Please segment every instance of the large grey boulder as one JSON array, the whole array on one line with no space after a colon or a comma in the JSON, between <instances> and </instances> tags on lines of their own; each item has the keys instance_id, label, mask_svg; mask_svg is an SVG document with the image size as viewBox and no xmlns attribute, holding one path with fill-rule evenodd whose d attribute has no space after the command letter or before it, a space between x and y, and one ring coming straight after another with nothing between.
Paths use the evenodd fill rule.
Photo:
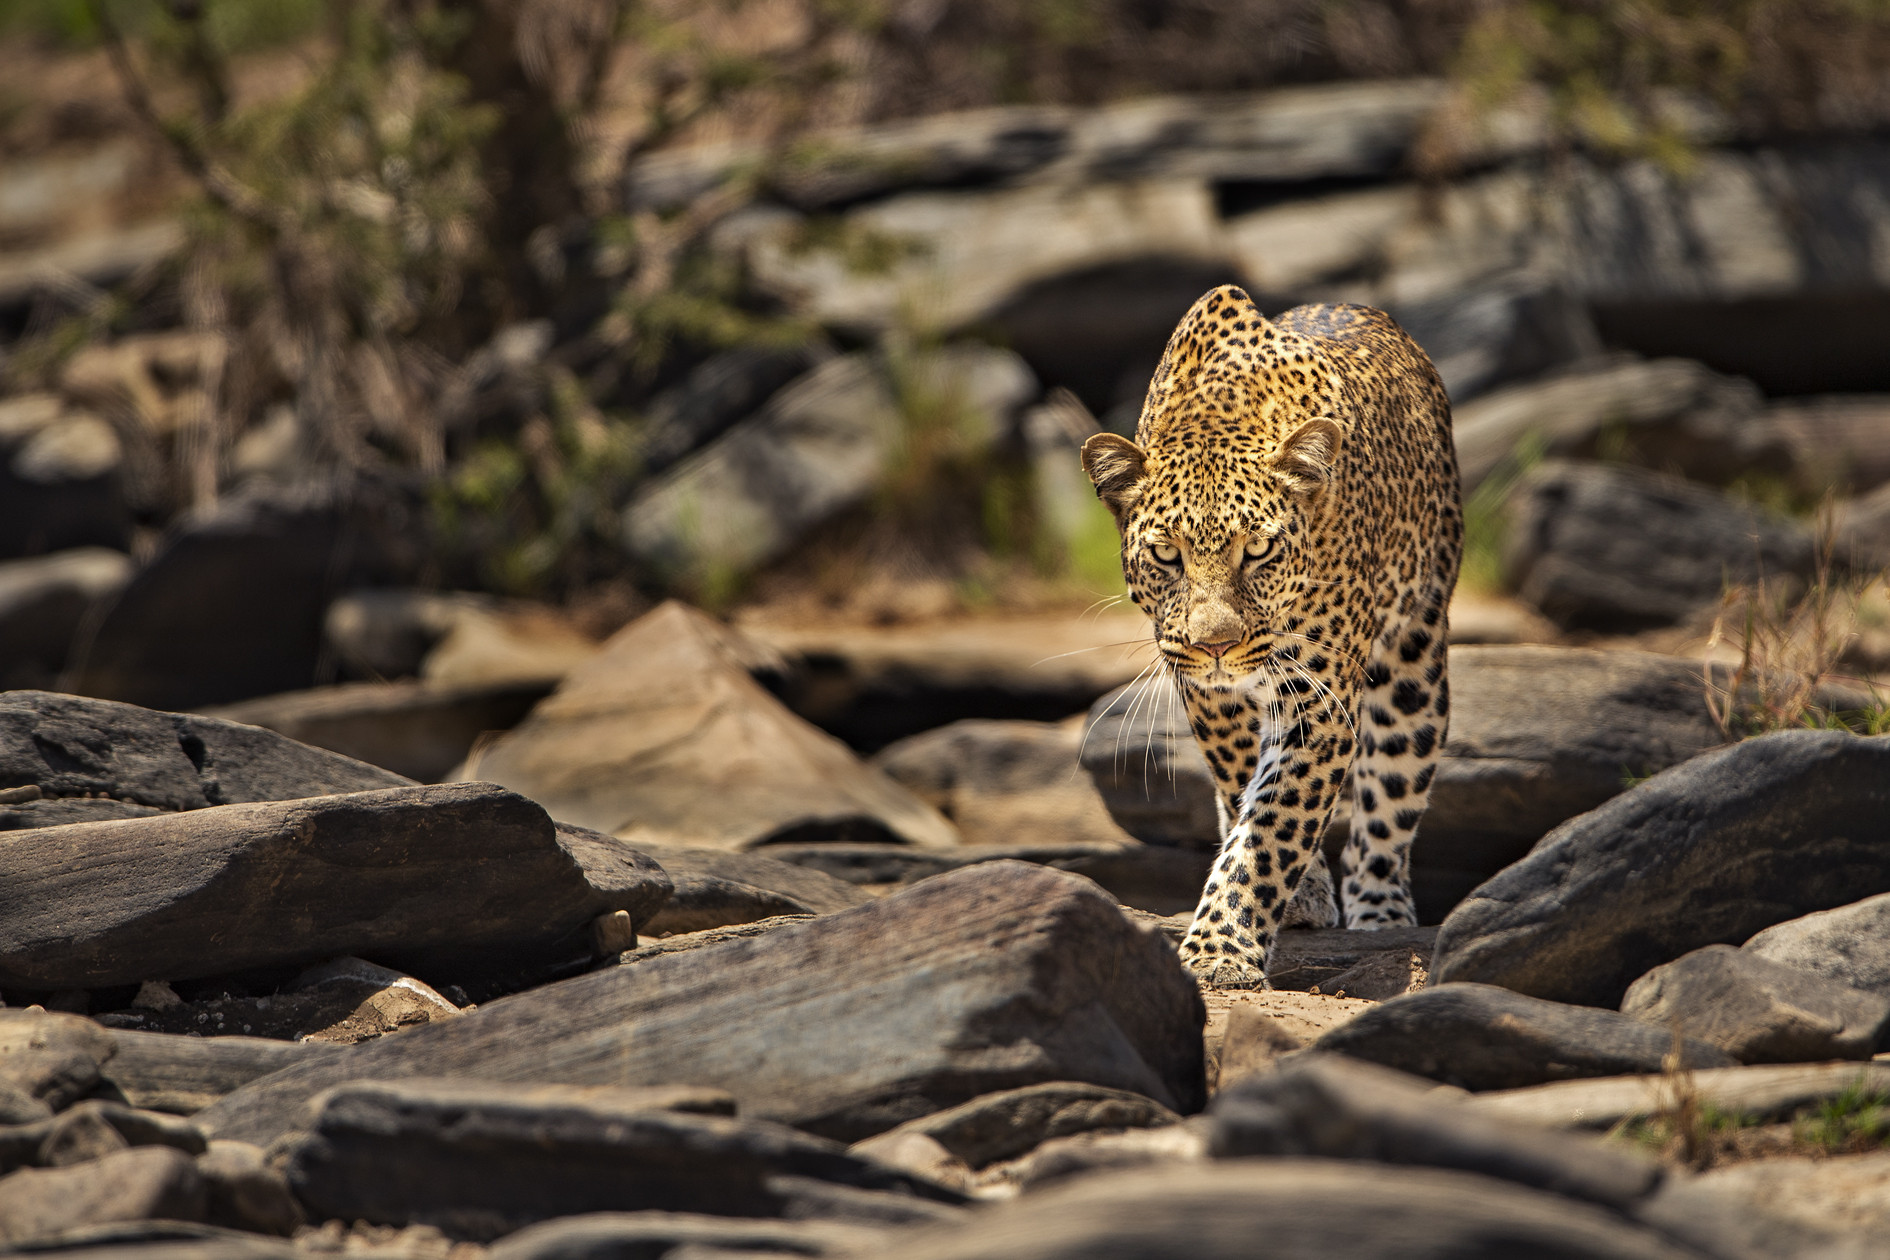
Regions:
<instances>
[{"instance_id":1,"label":"large grey boulder","mask_svg":"<svg viewBox=\"0 0 1890 1260\"><path fill-rule=\"evenodd\" d=\"M27 559L0 562L0 688L48 685L63 669L82 620L94 605L116 593L129 579L134 565L128 555L106 548L88 547Z\"/></svg>"},{"instance_id":2,"label":"large grey boulder","mask_svg":"<svg viewBox=\"0 0 1890 1260\"><path fill-rule=\"evenodd\" d=\"M304 965L342 954L367 954L427 976L463 977L590 954L589 928L596 916L620 910L645 919L668 894L669 880L653 862L609 837L559 831L537 804L489 783L395 788L293 801L241 804L16 832L0 849L0 987L47 991L194 978L272 966Z\"/></svg>"},{"instance_id":3,"label":"large grey boulder","mask_svg":"<svg viewBox=\"0 0 1890 1260\"><path fill-rule=\"evenodd\" d=\"M0 808L0 831L101 819L135 817L235 803L288 799L408 785L411 781L389 771L306 746L270 731L212 718L154 711L127 704L35 691L0 693L0 785L10 793Z\"/></svg>"},{"instance_id":4,"label":"large grey boulder","mask_svg":"<svg viewBox=\"0 0 1890 1260\"><path fill-rule=\"evenodd\" d=\"M1837 908L1818 912L1770 926L1752 936L1742 947L1747 953L1860 990L1890 997L1890 894L1881 894Z\"/></svg>"},{"instance_id":5,"label":"large grey boulder","mask_svg":"<svg viewBox=\"0 0 1890 1260\"><path fill-rule=\"evenodd\" d=\"M206 1186L190 1156L170 1147L156 1146L119 1151L89 1164L70 1167L22 1170L0 1180L0 1244L20 1243L87 1226L153 1219L203 1221L208 1207Z\"/></svg>"},{"instance_id":6,"label":"large grey boulder","mask_svg":"<svg viewBox=\"0 0 1890 1260\"><path fill-rule=\"evenodd\" d=\"M1871 1058L1890 1033L1890 997L1865 992L1725 944L1707 946L1654 969L1634 982L1621 1000L1622 1013L1658 1026L1680 1029L1686 1036L1721 1047L1743 1063L1779 1063Z\"/></svg>"},{"instance_id":7,"label":"large grey boulder","mask_svg":"<svg viewBox=\"0 0 1890 1260\"><path fill-rule=\"evenodd\" d=\"M532 797L561 820L625 837L681 847L740 849L799 840L872 840L948 846L957 843L956 831L934 810L853 755L845 746L790 712L751 677L751 669L779 658L696 610L671 601L623 629L591 661L575 670L523 723L469 760L456 777L496 782Z\"/></svg>"},{"instance_id":8,"label":"large grey boulder","mask_svg":"<svg viewBox=\"0 0 1890 1260\"><path fill-rule=\"evenodd\" d=\"M796 1216L796 1182L805 1179L951 1201L957 1197L846 1151L841 1145L766 1121L733 1119L733 1100L718 1091L689 1087L643 1088L524 1086L475 1081L408 1081L343 1085L312 1099L307 1129L278 1147L294 1195L316 1216L396 1225L429 1224L460 1238L488 1239L539 1221L585 1212L659 1209L761 1217Z\"/></svg>"},{"instance_id":9,"label":"large grey boulder","mask_svg":"<svg viewBox=\"0 0 1890 1260\"><path fill-rule=\"evenodd\" d=\"M1119 847L1133 842L1110 816L1091 779L1077 761L1085 740L1086 724L966 719L896 742L876 754L871 763L941 811L958 828L968 844L1083 844Z\"/></svg>"},{"instance_id":10,"label":"large grey boulder","mask_svg":"<svg viewBox=\"0 0 1890 1260\"><path fill-rule=\"evenodd\" d=\"M1415 299L1389 295L1379 300L1430 357L1452 399L1468 399L1496 386L1582 361L1600 351L1601 343L1586 306L1562 284L1529 275L1465 279L1465 283Z\"/></svg>"},{"instance_id":11,"label":"large grey boulder","mask_svg":"<svg viewBox=\"0 0 1890 1260\"><path fill-rule=\"evenodd\" d=\"M1454 646L1451 651L1452 724L1412 856L1414 888L1423 919L1436 923L1464 894L1524 855L1552 828L1620 794L1631 779L1663 770L1725 741L1708 708L1698 662L1641 653L1533 645ZM1213 780L1171 692L1159 686L1119 690L1096 703L1082 758L1117 823L1146 843L1211 850L1218 845ZM1343 806L1326 834L1327 853L1335 858L1348 826Z\"/></svg>"},{"instance_id":12,"label":"large grey boulder","mask_svg":"<svg viewBox=\"0 0 1890 1260\"><path fill-rule=\"evenodd\" d=\"M1642 447L1655 442L1663 456L1669 447L1691 454L1691 472L1703 480L1723 481L1768 455L1776 457L1780 444L1760 421L1763 400L1749 382L1722 376L1690 360L1617 357L1582 364L1560 373L1494 391L1454 409L1453 433L1466 495L1529 442L1541 456L1593 455L1596 441L1609 426L1625 426L1629 440ZM1707 458L1719 461L1717 468L1701 464Z\"/></svg>"},{"instance_id":13,"label":"large grey boulder","mask_svg":"<svg viewBox=\"0 0 1890 1260\"><path fill-rule=\"evenodd\" d=\"M1673 1046L1673 1031L1616 1013L1540 1000L1490 985L1452 983L1426 989L1379 1003L1319 1037L1312 1046L1470 1090L1511 1089L1550 1081L1659 1071ZM1684 1065L1692 1069L1731 1066L1737 1061L1724 1051L1700 1041L1687 1040L1683 1047Z\"/></svg>"},{"instance_id":14,"label":"large grey boulder","mask_svg":"<svg viewBox=\"0 0 1890 1260\"><path fill-rule=\"evenodd\" d=\"M9 1123L22 1123L62 1109L91 1092L100 1080L101 1066L114 1055L114 1041L108 1032L89 1020L71 1014L25 1009L0 1009L0 1096L13 1116Z\"/></svg>"},{"instance_id":15,"label":"large grey boulder","mask_svg":"<svg viewBox=\"0 0 1890 1260\"><path fill-rule=\"evenodd\" d=\"M859 335L894 327L901 311L918 309L934 327L955 330L1005 318L1008 306L1038 286L1073 274L1092 273L1156 257L1170 266L1217 269L1224 280L1233 279L1210 185L1196 177L1156 177L1086 184L1047 183L974 192L921 190L901 193L848 212L838 224L838 248L823 247L803 217L782 212L754 212L725 226L717 236L746 262L760 288L823 324ZM856 261L863 247L879 254L886 265L862 268Z\"/></svg>"},{"instance_id":16,"label":"large grey boulder","mask_svg":"<svg viewBox=\"0 0 1890 1260\"><path fill-rule=\"evenodd\" d=\"M1445 96L1438 80L1406 79L1324 84L1233 96L1144 98L1096 106L1021 105L934 115L824 134L803 158L771 173L770 188L791 204L810 209L866 200L903 189L1029 183L1063 183L1185 175L1209 180L1278 181L1392 175L1402 167L1425 113ZM676 209L763 156L751 146L733 144L667 149L643 156L625 172L625 200L635 208ZM1528 140L1507 117L1484 142L1501 151Z\"/></svg>"},{"instance_id":17,"label":"large grey boulder","mask_svg":"<svg viewBox=\"0 0 1890 1260\"><path fill-rule=\"evenodd\" d=\"M30 557L80 548L99 547L122 552L129 547L132 523L121 446L110 425L96 414L67 410L58 395L26 394L0 400L0 559ZM0 277L0 294L7 286Z\"/></svg>"},{"instance_id":18,"label":"large grey boulder","mask_svg":"<svg viewBox=\"0 0 1890 1260\"><path fill-rule=\"evenodd\" d=\"M1633 979L1705 944L1739 944L1767 926L1890 889L1890 741L1836 732L1787 730L1709 752L1656 776L1549 834L1524 858L1476 890L1445 919L1437 944L1434 981L1480 981L1559 1001L1614 1007Z\"/></svg>"},{"instance_id":19,"label":"large grey boulder","mask_svg":"<svg viewBox=\"0 0 1890 1260\"><path fill-rule=\"evenodd\" d=\"M704 578L748 571L784 555L807 529L870 497L898 456L911 424L941 425L943 439L969 452L985 449L1000 438L1009 419L1039 388L1027 367L1013 354L983 347L959 345L895 366L867 354L849 355L824 364L775 395L762 410L641 488L623 513L623 541L633 556L668 572ZM906 415L913 407L930 408L932 415Z\"/></svg>"},{"instance_id":20,"label":"large grey boulder","mask_svg":"<svg viewBox=\"0 0 1890 1260\"><path fill-rule=\"evenodd\" d=\"M1210 1151L1218 1158L1285 1156L1364 1160L1382 1164L1427 1166L1477 1173L1625 1211L1652 1192L1661 1180L1660 1166L1636 1152L1583 1137L1546 1132L1476 1112L1453 1100L1439 1101L1429 1081L1335 1055L1312 1053L1299 1056L1279 1072L1249 1077L1217 1095L1211 1110L1214 1122Z\"/></svg>"},{"instance_id":21,"label":"large grey boulder","mask_svg":"<svg viewBox=\"0 0 1890 1260\"><path fill-rule=\"evenodd\" d=\"M1554 251L1580 293L1616 308L1642 304L1655 317L1661 302L1715 304L1728 311L1727 327L1735 325L1738 299L1777 298L1783 294L1854 295L1861 284L1883 284L1883 274L1857 262L1870 256L1868 242L1883 224L1878 196L1890 187L1890 145L1874 137L1834 144L1724 147L1703 154L1687 180L1675 180L1651 160L1614 163L1578 159L1565 172L1562 193L1545 207L1547 215L1532 228ZM1836 320L1820 320L1803 330L1775 323L1767 332L1786 349L1844 335ZM1702 328L1674 330L1701 338L1719 331L1709 322Z\"/></svg>"},{"instance_id":22,"label":"large grey boulder","mask_svg":"<svg viewBox=\"0 0 1890 1260\"><path fill-rule=\"evenodd\" d=\"M639 849L657 862L673 883L671 894L656 913L636 925L640 936L660 936L749 923L776 916L831 913L874 901L874 894L819 870L774 859L763 852L738 853L721 850L646 845Z\"/></svg>"},{"instance_id":23,"label":"large grey boulder","mask_svg":"<svg viewBox=\"0 0 1890 1260\"><path fill-rule=\"evenodd\" d=\"M1717 601L1728 583L1750 582L1762 575L1777 579L1807 571L1814 555L1811 533L1803 526L1711 489L1645 470L1613 465L1550 461L1525 474L1506 503L1509 531L1504 554L1505 579L1522 599L1565 628L1623 632L1672 623Z\"/></svg>"},{"instance_id":24,"label":"large grey boulder","mask_svg":"<svg viewBox=\"0 0 1890 1260\"><path fill-rule=\"evenodd\" d=\"M722 434L734 424L760 409L772 394L831 356L815 346L750 345L732 348L714 355L692 370L683 381L653 398L637 449L644 475L657 475Z\"/></svg>"},{"instance_id":25,"label":"large grey boulder","mask_svg":"<svg viewBox=\"0 0 1890 1260\"><path fill-rule=\"evenodd\" d=\"M866 906L541 987L453 1019L340 1051L241 1088L196 1118L208 1134L265 1143L298 1124L307 1098L341 1081L460 1075L500 1081L612 1085L686 1082L723 1088L737 1097L743 1114L850 1141L993 1090L1052 1080L1084 1081L1131 1090L1186 1113L1203 1103L1200 994L1165 939L1136 927L1087 880L1017 863L990 863L930 880Z\"/></svg>"},{"instance_id":26,"label":"large grey boulder","mask_svg":"<svg viewBox=\"0 0 1890 1260\"><path fill-rule=\"evenodd\" d=\"M1700 1253L1598 1206L1477 1174L1429 1168L1401 1168L1361 1162L1285 1158L1181 1163L1097 1174L990 1208L958 1226L934 1226L900 1236L900 1260L1248 1260L1259 1252L1274 1260L1327 1260L1335 1255L1366 1260L1443 1260L1455 1257L1539 1256L1556 1260L1698 1260Z\"/></svg>"},{"instance_id":27,"label":"large grey boulder","mask_svg":"<svg viewBox=\"0 0 1890 1260\"><path fill-rule=\"evenodd\" d=\"M188 709L310 687L318 681L324 610L335 596L355 586L391 583L417 566L423 533L412 506L394 494L360 485L311 487L301 490L260 489L227 500L211 513L173 526L156 553L126 585L75 656L71 688L78 693L166 709Z\"/></svg>"}]
</instances>

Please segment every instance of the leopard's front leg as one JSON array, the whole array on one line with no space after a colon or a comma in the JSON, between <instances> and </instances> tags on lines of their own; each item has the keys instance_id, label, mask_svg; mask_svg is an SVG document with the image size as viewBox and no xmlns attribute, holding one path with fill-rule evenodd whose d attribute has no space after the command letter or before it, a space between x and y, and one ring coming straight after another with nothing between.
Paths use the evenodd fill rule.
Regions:
<instances>
[{"instance_id":1,"label":"leopard's front leg","mask_svg":"<svg viewBox=\"0 0 1890 1260\"><path fill-rule=\"evenodd\" d=\"M1353 750L1352 733L1341 716L1352 712L1355 696L1333 696L1339 703L1309 703L1305 696L1292 697L1258 765L1257 773L1206 881L1195 915L1179 952L1185 965L1208 987L1266 989L1265 960L1294 892L1319 856L1319 843L1337 799Z\"/></svg>"}]
</instances>

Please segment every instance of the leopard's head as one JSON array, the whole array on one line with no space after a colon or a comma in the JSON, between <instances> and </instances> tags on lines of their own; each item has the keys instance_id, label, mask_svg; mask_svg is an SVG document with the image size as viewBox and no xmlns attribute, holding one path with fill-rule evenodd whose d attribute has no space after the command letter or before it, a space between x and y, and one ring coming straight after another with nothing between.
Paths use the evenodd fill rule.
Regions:
<instances>
[{"instance_id":1,"label":"leopard's head","mask_svg":"<svg viewBox=\"0 0 1890 1260\"><path fill-rule=\"evenodd\" d=\"M1311 569L1317 536L1346 432L1337 418L1337 383L1305 339L1273 329L1240 289L1225 287L1203 296L1178 327L1156 373L1134 442L1108 432L1089 438L1082 451L1084 468L1118 525L1129 595L1153 621L1158 648L1182 678L1199 686L1231 688L1266 667L1269 656L1304 638L1306 615L1329 583Z\"/></svg>"}]
</instances>

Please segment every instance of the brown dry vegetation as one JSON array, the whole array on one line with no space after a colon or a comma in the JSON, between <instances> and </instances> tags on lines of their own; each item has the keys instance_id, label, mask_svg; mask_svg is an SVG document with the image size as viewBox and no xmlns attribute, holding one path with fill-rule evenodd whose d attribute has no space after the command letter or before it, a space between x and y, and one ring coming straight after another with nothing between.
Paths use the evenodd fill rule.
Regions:
<instances>
[{"instance_id":1,"label":"brown dry vegetation","mask_svg":"<svg viewBox=\"0 0 1890 1260\"><path fill-rule=\"evenodd\" d=\"M126 219L183 200L190 242L180 257L110 293L50 289L22 341L0 364L9 389L43 387L77 347L144 327L181 325L218 341L202 424L165 456L163 512L208 505L233 442L273 408L291 407L319 465L341 476L392 476L424 482L460 557L458 582L567 595L615 572L609 515L634 481L636 416L654 391L714 349L813 331L744 293L740 278L702 248L713 227L760 192L800 138L833 127L1013 101L1091 102L1157 92L1242 90L1347 78L1442 73L1457 85L1418 161L1434 177L1450 173L1489 111L1527 97L1566 145L1684 160L1703 107L1736 134L1875 126L1890 116L1890 4L1883 0L1559 0L1186 0L1159 6L1120 0L647 0L352 0L14 0L0 8L0 152L16 155L131 133L143 141L149 169ZM623 214L614 193L625 166L657 148L735 138L762 143L764 157L676 212ZM528 406L496 424L473 404L470 382L502 328L546 319L555 335ZM976 541L1030 556L1027 514L992 510L1016 470L995 465L957 478L965 493L930 498L943 518L976 519Z\"/></svg>"}]
</instances>

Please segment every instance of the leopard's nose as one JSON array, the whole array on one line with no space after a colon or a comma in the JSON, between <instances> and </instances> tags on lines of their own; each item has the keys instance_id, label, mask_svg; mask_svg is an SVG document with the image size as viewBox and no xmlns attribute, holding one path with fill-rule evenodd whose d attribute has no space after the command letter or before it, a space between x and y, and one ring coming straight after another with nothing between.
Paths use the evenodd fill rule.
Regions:
<instances>
[{"instance_id":1,"label":"leopard's nose","mask_svg":"<svg viewBox=\"0 0 1890 1260\"><path fill-rule=\"evenodd\" d=\"M1192 646L1209 654L1218 660L1228 650L1236 645L1237 640L1229 639L1216 641L1195 641Z\"/></svg>"}]
</instances>

